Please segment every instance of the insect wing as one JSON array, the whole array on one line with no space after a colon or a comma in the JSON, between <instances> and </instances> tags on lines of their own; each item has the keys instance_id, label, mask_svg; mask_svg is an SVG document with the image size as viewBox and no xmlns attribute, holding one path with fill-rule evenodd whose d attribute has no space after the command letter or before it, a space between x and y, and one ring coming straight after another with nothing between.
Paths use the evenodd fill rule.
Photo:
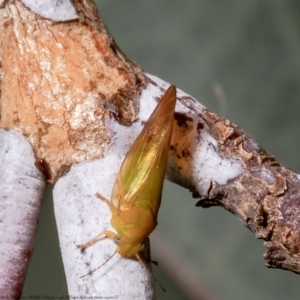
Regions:
<instances>
[{"instance_id":1,"label":"insect wing","mask_svg":"<svg viewBox=\"0 0 300 300\"><path fill-rule=\"evenodd\" d=\"M152 211L154 216L156 217L160 204L161 194L165 173L168 158L169 148L172 131L173 119L176 100L176 90L175 86L170 86L163 96L130 149L126 157L123 162L115 182L112 193L112 201L113 205L121 210L125 210L133 206L143 208Z\"/></svg>"}]
</instances>

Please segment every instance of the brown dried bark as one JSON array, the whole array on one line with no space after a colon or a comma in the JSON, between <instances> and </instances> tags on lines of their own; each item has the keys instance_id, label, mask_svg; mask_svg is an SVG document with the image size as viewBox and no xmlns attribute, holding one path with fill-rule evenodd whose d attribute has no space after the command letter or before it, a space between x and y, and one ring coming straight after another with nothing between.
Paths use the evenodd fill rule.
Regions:
<instances>
[{"instance_id":1,"label":"brown dried bark","mask_svg":"<svg viewBox=\"0 0 300 300\"><path fill-rule=\"evenodd\" d=\"M21 1L7 1L0 11L0 50L1 86L1 114L0 127L13 129L24 135L32 145L37 157L48 165L49 181L53 183L71 164L102 157L109 142L109 137L104 124L107 108L115 115L122 124L129 125L135 120L138 109L138 100L144 79L140 68L122 53L109 34L105 26L97 16L96 8L91 1L74 1L79 15L79 20L64 23L51 21L38 16L23 5Z\"/></svg>"},{"instance_id":2,"label":"brown dried bark","mask_svg":"<svg viewBox=\"0 0 300 300\"><path fill-rule=\"evenodd\" d=\"M216 150L222 157L233 157L237 160L242 163L244 169L241 175L224 185L218 185L214 182L212 182L209 190L208 197L199 201L196 205L200 207L220 206L231 212L239 218L255 235L259 239L263 239L267 249L264 255L267 267L284 269L300 273L300 194L299 187L300 183L299 176L292 171L281 165L252 139L247 135L238 127L227 120L220 118L212 112L205 111L205 116L212 134L218 142L218 147Z\"/></svg>"},{"instance_id":3,"label":"brown dried bark","mask_svg":"<svg viewBox=\"0 0 300 300\"><path fill-rule=\"evenodd\" d=\"M129 125L135 120L138 109L138 97L145 80L138 66L125 57L116 45L99 18L91 1L74 1L80 16L79 20L65 23L54 22L37 16L18 1L9 0L0 11L1 114L0 127L13 129L23 134L31 144L37 157L48 164L49 182L54 182L71 164L102 157L109 142L109 137L104 122L107 110L114 114L122 124ZM205 120L218 144L216 151L225 157L233 157L242 163L244 167L243 174L224 185L218 185L212 181L207 198L198 201L198 206L207 207L219 205L237 215L248 228L254 232L257 238L264 239L267 249L265 256L267 266L280 268L300 273L299 243L300 219L299 176L278 163L239 128L225 119L221 119L209 111L205 111ZM194 189L195 195L200 192Z\"/></svg>"}]
</instances>

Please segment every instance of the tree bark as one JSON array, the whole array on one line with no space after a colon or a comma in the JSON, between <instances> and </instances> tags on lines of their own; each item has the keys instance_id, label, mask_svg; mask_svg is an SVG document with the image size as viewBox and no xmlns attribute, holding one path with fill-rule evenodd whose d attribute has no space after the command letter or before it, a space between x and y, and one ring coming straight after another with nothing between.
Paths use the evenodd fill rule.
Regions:
<instances>
[{"instance_id":1,"label":"tree bark","mask_svg":"<svg viewBox=\"0 0 300 300\"><path fill-rule=\"evenodd\" d=\"M82 254L75 245L84 243L103 229L109 229L109 209L95 197L96 191L109 198L114 180L125 155L140 130L169 84L156 77L146 74L120 51L99 17L92 1L73 1L74 12L70 14L52 15L26 1L8 1L0 2L0 46L1 114L0 127L7 129L0 132L4 136L22 134L32 147L36 160L26 158L39 179L39 192L35 196L37 204L44 190L44 179L35 166L36 161L42 162L42 168L50 183L55 183L54 194L55 210L61 247L70 295L79 296L88 295L117 296L123 299L151 299L153 295L153 283L145 269L136 261L123 259L117 256L99 271L80 279L84 275L107 259L115 251L111 241L101 241ZM177 102L167 175L168 179L191 190L194 197L199 198L198 207L221 206L233 213L259 238L264 240L267 249L265 256L267 266L286 269L300 274L299 243L299 176L279 164L237 126L209 111L190 96L177 89ZM35 229L27 232L29 253ZM18 238L17 224L13 224L16 231L12 236ZM15 253L14 247L8 247L7 253ZM28 187L29 196L37 187ZM36 220L38 209L33 207L35 213L32 219ZM6 149L8 142L2 142L1 149ZM3 202L4 208L15 209ZM1 184L5 182L5 176L1 175ZM5 161L5 155L1 154L0 160ZM12 197L15 204L20 198ZM26 273L26 265L21 272Z\"/></svg>"},{"instance_id":2,"label":"tree bark","mask_svg":"<svg viewBox=\"0 0 300 300\"><path fill-rule=\"evenodd\" d=\"M40 208L45 191L46 185L45 179L42 173L36 166L36 160L33 152L29 144L24 137L15 132L0 129L0 230L1 234L0 243L0 296L4 299L17 299L21 296L22 290L34 243L34 235L37 227Z\"/></svg>"}]
</instances>

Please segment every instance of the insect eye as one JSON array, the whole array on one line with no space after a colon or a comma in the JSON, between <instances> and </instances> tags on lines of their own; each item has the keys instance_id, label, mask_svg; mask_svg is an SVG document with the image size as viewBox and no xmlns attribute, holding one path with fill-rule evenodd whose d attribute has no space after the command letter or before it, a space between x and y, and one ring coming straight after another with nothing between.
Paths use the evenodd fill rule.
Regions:
<instances>
[{"instance_id":1,"label":"insect eye","mask_svg":"<svg viewBox=\"0 0 300 300\"><path fill-rule=\"evenodd\" d=\"M120 241L120 237L116 235L115 237L114 235L113 242L117 245L118 245Z\"/></svg>"}]
</instances>

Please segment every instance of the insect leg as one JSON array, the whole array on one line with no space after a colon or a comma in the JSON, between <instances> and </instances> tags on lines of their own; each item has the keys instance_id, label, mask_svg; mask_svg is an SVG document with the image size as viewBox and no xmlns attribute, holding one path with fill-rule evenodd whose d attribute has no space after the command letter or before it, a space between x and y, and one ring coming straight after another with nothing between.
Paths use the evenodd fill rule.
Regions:
<instances>
[{"instance_id":1,"label":"insect leg","mask_svg":"<svg viewBox=\"0 0 300 300\"><path fill-rule=\"evenodd\" d=\"M96 196L104 202L110 207L111 203L107 198L103 197L100 193L96 193Z\"/></svg>"},{"instance_id":2,"label":"insect leg","mask_svg":"<svg viewBox=\"0 0 300 300\"><path fill-rule=\"evenodd\" d=\"M113 232L108 230L105 230L101 232L96 236L85 244L77 245L75 246L80 249L85 249L93 245L99 241L103 239L108 238L113 240L116 235L117 234Z\"/></svg>"}]
</instances>

